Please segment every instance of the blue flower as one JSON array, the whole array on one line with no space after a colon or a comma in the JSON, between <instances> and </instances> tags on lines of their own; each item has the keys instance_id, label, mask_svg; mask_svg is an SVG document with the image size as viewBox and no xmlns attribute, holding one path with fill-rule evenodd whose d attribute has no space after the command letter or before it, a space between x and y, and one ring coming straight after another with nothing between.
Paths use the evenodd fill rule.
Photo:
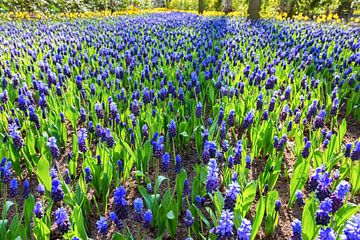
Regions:
<instances>
[{"instance_id":1,"label":"blue flower","mask_svg":"<svg viewBox=\"0 0 360 240\"><path fill-rule=\"evenodd\" d=\"M18 192L18 183L16 179L17 178L13 178L10 182L9 187L9 194L11 198L17 197L16 196Z\"/></svg>"},{"instance_id":2,"label":"blue flower","mask_svg":"<svg viewBox=\"0 0 360 240\"><path fill-rule=\"evenodd\" d=\"M196 112L196 116L197 118L201 118L202 113L202 109L203 107L201 102L199 102L196 107L196 111L194 112Z\"/></svg>"},{"instance_id":3,"label":"blue flower","mask_svg":"<svg viewBox=\"0 0 360 240\"><path fill-rule=\"evenodd\" d=\"M311 146L311 142L309 141L307 141L301 153L303 158L307 158L308 157L310 152L309 151Z\"/></svg>"},{"instance_id":4,"label":"blue flower","mask_svg":"<svg viewBox=\"0 0 360 240\"><path fill-rule=\"evenodd\" d=\"M347 143L346 146L345 152L344 156L346 157L350 157L351 153L352 145L351 143Z\"/></svg>"},{"instance_id":5,"label":"blue flower","mask_svg":"<svg viewBox=\"0 0 360 240\"><path fill-rule=\"evenodd\" d=\"M184 221L187 228L188 226L188 228L192 226L194 222L194 218L191 213L189 209L188 211L187 209L186 214L184 218Z\"/></svg>"},{"instance_id":6,"label":"blue flower","mask_svg":"<svg viewBox=\"0 0 360 240\"><path fill-rule=\"evenodd\" d=\"M62 208L58 208L55 212L55 217L57 226L59 231L63 233L64 233L68 232L70 228L70 224L68 219L68 215L65 209L66 208L60 207Z\"/></svg>"},{"instance_id":7,"label":"blue flower","mask_svg":"<svg viewBox=\"0 0 360 240\"><path fill-rule=\"evenodd\" d=\"M30 189L28 180L25 180L23 186L23 199L27 199L30 195Z\"/></svg>"},{"instance_id":8,"label":"blue flower","mask_svg":"<svg viewBox=\"0 0 360 240\"><path fill-rule=\"evenodd\" d=\"M275 205L275 211L279 211L281 207L281 201L280 200L276 200Z\"/></svg>"},{"instance_id":9,"label":"blue flower","mask_svg":"<svg viewBox=\"0 0 360 240\"><path fill-rule=\"evenodd\" d=\"M40 184L38 184L37 189L38 194L41 196L43 196L45 193L45 189L44 185Z\"/></svg>"},{"instance_id":10,"label":"blue flower","mask_svg":"<svg viewBox=\"0 0 360 240\"><path fill-rule=\"evenodd\" d=\"M321 228L320 231L319 236L319 240L335 240L336 238L334 231L330 228Z\"/></svg>"},{"instance_id":11,"label":"blue flower","mask_svg":"<svg viewBox=\"0 0 360 240\"><path fill-rule=\"evenodd\" d=\"M216 227L215 232L219 239L231 239L231 238L233 235L234 221L233 223L234 216L233 212L229 210L223 210L219 221L219 225Z\"/></svg>"},{"instance_id":12,"label":"blue flower","mask_svg":"<svg viewBox=\"0 0 360 240\"><path fill-rule=\"evenodd\" d=\"M172 119L169 124L168 129L169 137L171 138L175 138L177 133L176 126L176 124L174 120Z\"/></svg>"},{"instance_id":13,"label":"blue flower","mask_svg":"<svg viewBox=\"0 0 360 240\"><path fill-rule=\"evenodd\" d=\"M144 217L144 224L145 228L149 228L151 224L152 218L153 218L152 213L150 209L149 208L146 212L145 210Z\"/></svg>"},{"instance_id":14,"label":"blue flower","mask_svg":"<svg viewBox=\"0 0 360 240\"><path fill-rule=\"evenodd\" d=\"M231 110L228 117L228 124L230 127L234 126L235 122L235 111L233 110Z\"/></svg>"},{"instance_id":15,"label":"blue flower","mask_svg":"<svg viewBox=\"0 0 360 240\"><path fill-rule=\"evenodd\" d=\"M245 129L249 128L252 123L253 123L254 119L254 110L250 110L246 115L244 119L243 124L242 124L244 129Z\"/></svg>"},{"instance_id":16,"label":"blue flower","mask_svg":"<svg viewBox=\"0 0 360 240\"><path fill-rule=\"evenodd\" d=\"M137 213L141 213L143 209L143 202L142 198L136 198L134 201L134 211Z\"/></svg>"},{"instance_id":17,"label":"blue flower","mask_svg":"<svg viewBox=\"0 0 360 240\"><path fill-rule=\"evenodd\" d=\"M344 234L341 239L346 240L359 240L360 238L360 214L358 214L354 216L349 220L348 220L344 228L343 232Z\"/></svg>"},{"instance_id":18,"label":"blue flower","mask_svg":"<svg viewBox=\"0 0 360 240\"><path fill-rule=\"evenodd\" d=\"M60 181L56 178L52 180L52 183L51 196L54 201L54 202L58 202L64 199L64 193L61 187L61 185Z\"/></svg>"},{"instance_id":19,"label":"blue flower","mask_svg":"<svg viewBox=\"0 0 360 240\"><path fill-rule=\"evenodd\" d=\"M13 140L14 145L16 149L20 150L24 145L24 144L19 132L17 130L18 126L14 123L10 125L9 126L9 131L10 135Z\"/></svg>"},{"instance_id":20,"label":"blue flower","mask_svg":"<svg viewBox=\"0 0 360 240\"><path fill-rule=\"evenodd\" d=\"M183 194L185 197L190 195L189 184L189 183L188 179L185 179L184 181L183 190Z\"/></svg>"},{"instance_id":21,"label":"blue flower","mask_svg":"<svg viewBox=\"0 0 360 240\"><path fill-rule=\"evenodd\" d=\"M326 226L330 222L330 218L331 218L329 214L332 212L332 200L328 198L325 199L325 200L320 203L319 210L316 211L316 218L315 218L317 226L318 225L322 225Z\"/></svg>"},{"instance_id":22,"label":"blue flower","mask_svg":"<svg viewBox=\"0 0 360 240\"><path fill-rule=\"evenodd\" d=\"M123 219L127 218L129 213L129 209L128 204L125 198L126 192L125 188L121 186L114 191L114 207L115 211L114 211L119 219Z\"/></svg>"},{"instance_id":23,"label":"blue flower","mask_svg":"<svg viewBox=\"0 0 360 240\"><path fill-rule=\"evenodd\" d=\"M112 221L114 222L116 226L119 231L123 229L123 222L119 219L118 218L115 212L110 212L109 216L111 220Z\"/></svg>"},{"instance_id":24,"label":"blue flower","mask_svg":"<svg viewBox=\"0 0 360 240\"><path fill-rule=\"evenodd\" d=\"M79 151L84 153L85 152L87 151L86 140L87 136L87 132L85 128L81 128L78 133L78 139Z\"/></svg>"},{"instance_id":25,"label":"blue flower","mask_svg":"<svg viewBox=\"0 0 360 240\"><path fill-rule=\"evenodd\" d=\"M360 141L356 141L355 144L355 146L351 154L351 158L353 161L360 160Z\"/></svg>"},{"instance_id":26,"label":"blue flower","mask_svg":"<svg viewBox=\"0 0 360 240\"><path fill-rule=\"evenodd\" d=\"M50 152L53 158L54 159L58 159L59 155L59 150L56 144L56 138L54 137L50 137L48 140L48 145L50 149Z\"/></svg>"},{"instance_id":27,"label":"blue flower","mask_svg":"<svg viewBox=\"0 0 360 240\"><path fill-rule=\"evenodd\" d=\"M35 216L40 219L43 217L43 211L42 204L39 200L38 203L37 201L34 207L34 210L33 211Z\"/></svg>"},{"instance_id":28,"label":"blue flower","mask_svg":"<svg viewBox=\"0 0 360 240\"><path fill-rule=\"evenodd\" d=\"M349 191L351 186L350 185L347 181L343 180L342 180L337 187L335 191L336 196L340 199L344 199L346 195Z\"/></svg>"},{"instance_id":29,"label":"blue flower","mask_svg":"<svg viewBox=\"0 0 360 240\"><path fill-rule=\"evenodd\" d=\"M303 195L301 191L300 190L296 190L295 197L296 195L296 202L300 205L298 206L303 206L305 204L303 199Z\"/></svg>"},{"instance_id":30,"label":"blue flower","mask_svg":"<svg viewBox=\"0 0 360 240\"><path fill-rule=\"evenodd\" d=\"M0 180L4 182L4 183L8 183L10 182L10 178L12 169L12 163L9 159L9 161L4 157L2 160L0 168Z\"/></svg>"},{"instance_id":31,"label":"blue flower","mask_svg":"<svg viewBox=\"0 0 360 240\"><path fill-rule=\"evenodd\" d=\"M227 209L233 210L235 206L237 197L240 192L240 187L238 183L239 182L233 181L235 182L230 183L226 192L225 201L225 203L224 208Z\"/></svg>"},{"instance_id":32,"label":"blue flower","mask_svg":"<svg viewBox=\"0 0 360 240\"><path fill-rule=\"evenodd\" d=\"M245 218L243 218L240 226L237 231L237 240L250 240L252 228L251 222Z\"/></svg>"},{"instance_id":33,"label":"blue flower","mask_svg":"<svg viewBox=\"0 0 360 240\"><path fill-rule=\"evenodd\" d=\"M292 229L292 231L291 240L302 240L302 224L300 220L296 219L291 223Z\"/></svg>"},{"instance_id":34,"label":"blue flower","mask_svg":"<svg viewBox=\"0 0 360 240\"><path fill-rule=\"evenodd\" d=\"M181 171L182 167L182 160L180 154L177 154L176 157L175 171L178 175Z\"/></svg>"},{"instance_id":35,"label":"blue flower","mask_svg":"<svg viewBox=\"0 0 360 240\"><path fill-rule=\"evenodd\" d=\"M104 235L108 232L108 223L106 218L104 217L100 217L100 218L96 223L98 233Z\"/></svg>"},{"instance_id":36,"label":"blue flower","mask_svg":"<svg viewBox=\"0 0 360 240\"><path fill-rule=\"evenodd\" d=\"M208 167L208 172L206 184L206 188L207 192L212 193L212 192L217 190L218 188L219 183L218 176L218 172L219 170L217 166L216 159L213 158L209 160Z\"/></svg>"},{"instance_id":37,"label":"blue flower","mask_svg":"<svg viewBox=\"0 0 360 240\"><path fill-rule=\"evenodd\" d=\"M86 166L84 172L85 170L85 177L86 183L90 183L91 182L93 178L91 174L90 167Z\"/></svg>"},{"instance_id":38,"label":"blue flower","mask_svg":"<svg viewBox=\"0 0 360 240\"><path fill-rule=\"evenodd\" d=\"M162 157L162 166L161 164L162 170L163 172L167 172L169 168L170 161L170 157L168 153L166 151L165 153Z\"/></svg>"}]
</instances>

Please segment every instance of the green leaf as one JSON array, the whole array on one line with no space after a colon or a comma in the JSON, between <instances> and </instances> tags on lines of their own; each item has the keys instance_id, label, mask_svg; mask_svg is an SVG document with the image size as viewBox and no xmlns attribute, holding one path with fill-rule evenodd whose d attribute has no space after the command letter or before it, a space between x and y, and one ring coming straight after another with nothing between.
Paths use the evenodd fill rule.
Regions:
<instances>
[{"instance_id":1,"label":"green leaf","mask_svg":"<svg viewBox=\"0 0 360 240\"><path fill-rule=\"evenodd\" d=\"M24 204L25 208L25 226L27 234L31 235L30 234L30 223L31 217L34 207L35 203L35 199L33 195L31 195L25 200Z\"/></svg>"},{"instance_id":2,"label":"green leaf","mask_svg":"<svg viewBox=\"0 0 360 240\"><path fill-rule=\"evenodd\" d=\"M312 198L306 202L303 212L302 217L302 230L303 238L306 240L310 240L314 239L317 232L317 229L315 220L316 206L315 202L313 198Z\"/></svg>"},{"instance_id":3,"label":"green leaf","mask_svg":"<svg viewBox=\"0 0 360 240\"><path fill-rule=\"evenodd\" d=\"M352 188L352 195L354 195L358 193L360 189L360 163L359 161L355 161L357 162L354 162L350 170L350 181Z\"/></svg>"},{"instance_id":4,"label":"green leaf","mask_svg":"<svg viewBox=\"0 0 360 240\"><path fill-rule=\"evenodd\" d=\"M249 183L246 187L242 193L240 197L238 197L236 204L235 209L240 209L242 217L245 217L250 209L251 205L253 202L256 196L257 184L254 180L253 182Z\"/></svg>"},{"instance_id":5,"label":"green leaf","mask_svg":"<svg viewBox=\"0 0 360 240\"><path fill-rule=\"evenodd\" d=\"M168 179L167 178L161 175L160 176L159 175L155 184L155 186L154 193L157 194L159 190L160 186L164 180Z\"/></svg>"},{"instance_id":6,"label":"green leaf","mask_svg":"<svg viewBox=\"0 0 360 240\"><path fill-rule=\"evenodd\" d=\"M76 205L73 211L71 216L75 224L74 225L75 230L80 234L81 239L88 239L88 237L86 231L85 223L81 208L79 207L81 206Z\"/></svg>"},{"instance_id":7,"label":"green leaf","mask_svg":"<svg viewBox=\"0 0 360 240\"><path fill-rule=\"evenodd\" d=\"M260 227L264 216L265 210L265 198L263 197L262 196L259 200L256 210L256 213L252 228L251 236L251 240L254 240Z\"/></svg>"},{"instance_id":8,"label":"green leaf","mask_svg":"<svg viewBox=\"0 0 360 240\"><path fill-rule=\"evenodd\" d=\"M187 177L186 173L183 169L176 177L176 183L177 199L177 203L178 211L181 211L182 207L182 203L183 199L182 200L184 184L185 180Z\"/></svg>"},{"instance_id":9,"label":"green leaf","mask_svg":"<svg viewBox=\"0 0 360 240\"><path fill-rule=\"evenodd\" d=\"M338 231L345 223L345 222L349 219L355 214L360 211L360 206L350 203L348 203L340 208L336 213L335 215L335 219L334 224L335 222L334 228L333 226L334 231Z\"/></svg>"},{"instance_id":10,"label":"green leaf","mask_svg":"<svg viewBox=\"0 0 360 240\"><path fill-rule=\"evenodd\" d=\"M37 173L38 177L46 189L47 191L51 191L51 183L50 172L50 168L48 160L43 156L42 156L38 162L37 165Z\"/></svg>"},{"instance_id":11,"label":"green leaf","mask_svg":"<svg viewBox=\"0 0 360 240\"><path fill-rule=\"evenodd\" d=\"M151 213L156 213L155 205L153 203L153 198L151 196L143 186L139 186L138 189L143 198L144 198L146 206L153 212Z\"/></svg>"},{"instance_id":12,"label":"green leaf","mask_svg":"<svg viewBox=\"0 0 360 240\"><path fill-rule=\"evenodd\" d=\"M303 162L298 165L295 169L290 181L290 196L289 205L292 205L296 198L295 195L296 190L301 189L303 188L309 176L310 172L310 161L304 160L303 161Z\"/></svg>"}]
</instances>

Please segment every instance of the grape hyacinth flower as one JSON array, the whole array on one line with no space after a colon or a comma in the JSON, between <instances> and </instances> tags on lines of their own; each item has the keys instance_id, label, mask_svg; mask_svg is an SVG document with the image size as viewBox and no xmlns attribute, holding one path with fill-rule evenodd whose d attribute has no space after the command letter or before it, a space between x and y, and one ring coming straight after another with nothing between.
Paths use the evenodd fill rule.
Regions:
<instances>
[{"instance_id":1,"label":"grape hyacinth flower","mask_svg":"<svg viewBox=\"0 0 360 240\"><path fill-rule=\"evenodd\" d=\"M30 195L30 189L28 180L25 180L23 184L23 199L27 199Z\"/></svg>"},{"instance_id":2,"label":"grape hyacinth flower","mask_svg":"<svg viewBox=\"0 0 360 240\"><path fill-rule=\"evenodd\" d=\"M236 203L237 197L240 192L240 187L238 183L239 182L233 181L235 182L230 183L226 192L225 201L224 209L228 209L233 211L234 208Z\"/></svg>"},{"instance_id":3,"label":"grape hyacinth flower","mask_svg":"<svg viewBox=\"0 0 360 240\"><path fill-rule=\"evenodd\" d=\"M162 170L163 172L167 172L169 168L170 161L170 157L168 153L166 151L165 153L162 157L162 165L161 163Z\"/></svg>"},{"instance_id":4,"label":"grape hyacinth flower","mask_svg":"<svg viewBox=\"0 0 360 240\"><path fill-rule=\"evenodd\" d=\"M55 212L56 225L57 225L59 231L63 233L65 233L69 231L70 227L70 223L68 219L68 215L65 209L66 208L60 207L62 208L58 208Z\"/></svg>"},{"instance_id":5,"label":"grape hyacinth flower","mask_svg":"<svg viewBox=\"0 0 360 240\"><path fill-rule=\"evenodd\" d=\"M90 183L91 182L93 178L91 174L90 167L87 166L87 168L86 166L84 170L85 174L85 179L86 183Z\"/></svg>"},{"instance_id":6,"label":"grape hyacinth flower","mask_svg":"<svg viewBox=\"0 0 360 240\"><path fill-rule=\"evenodd\" d=\"M247 154L245 161L246 159L246 167L247 169L251 169L251 157L248 155Z\"/></svg>"},{"instance_id":7,"label":"grape hyacinth flower","mask_svg":"<svg viewBox=\"0 0 360 240\"><path fill-rule=\"evenodd\" d=\"M215 233L218 237L218 239L231 239L233 235L234 221L233 223L234 216L233 212L229 210L223 210L219 221L219 225L216 227L215 232Z\"/></svg>"},{"instance_id":8,"label":"grape hyacinth flower","mask_svg":"<svg viewBox=\"0 0 360 240\"><path fill-rule=\"evenodd\" d=\"M301 206L305 205L303 198L303 195L301 191L300 190L296 190L295 197L296 195L296 200L297 204L301 207Z\"/></svg>"},{"instance_id":9,"label":"grape hyacinth flower","mask_svg":"<svg viewBox=\"0 0 360 240\"><path fill-rule=\"evenodd\" d=\"M319 178L318 183L318 185L315 192L316 193L316 197L321 201L322 201L326 198L330 197L331 192L329 189L329 187L332 181L333 180L329 178L329 174L326 172Z\"/></svg>"},{"instance_id":10,"label":"grape hyacinth flower","mask_svg":"<svg viewBox=\"0 0 360 240\"><path fill-rule=\"evenodd\" d=\"M309 156L310 152L309 153L311 145L311 141L307 141L305 144L305 145L301 153L303 158L307 158Z\"/></svg>"},{"instance_id":11,"label":"grape hyacinth flower","mask_svg":"<svg viewBox=\"0 0 360 240\"><path fill-rule=\"evenodd\" d=\"M183 189L183 195L187 197L188 196L190 195L189 184L189 183L188 179L186 179L184 180Z\"/></svg>"},{"instance_id":12,"label":"grape hyacinth flower","mask_svg":"<svg viewBox=\"0 0 360 240\"><path fill-rule=\"evenodd\" d=\"M15 198L18 192L18 183L16 179L17 178L13 178L10 182L9 187L9 194L11 198Z\"/></svg>"},{"instance_id":13,"label":"grape hyacinth flower","mask_svg":"<svg viewBox=\"0 0 360 240\"><path fill-rule=\"evenodd\" d=\"M43 210L42 204L39 200L37 203L36 201L33 212L36 217L36 218L40 219L42 218L44 213Z\"/></svg>"},{"instance_id":14,"label":"grape hyacinth flower","mask_svg":"<svg viewBox=\"0 0 360 240\"><path fill-rule=\"evenodd\" d=\"M360 214L358 214L354 216L349 220L348 220L343 231L344 235L340 238L343 240L359 240L360 238Z\"/></svg>"},{"instance_id":15,"label":"grape hyacinth flower","mask_svg":"<svg viewBox=\"0 0 360 240\"><path fill-rule=\"evenodd\" d=\"M106 235L108 231L108 222L106 218L104 217L100 217L100 218L96 223L97 230L99 234L104 235Z\"/></svg>"},{"instance_id":16,"label":"grape hyacinth flower","mask_svg":"<svg viewBox=\"0 0 360 240\"><path fill-rule=\"evenodd\" d=\"M81 128L78 133L78 139L79 151L83 153L85 153L87 151L86 140L87 136L87 132L85 128Z\"/></svg>"},{"instance_id":17,"label":"grape hyacinth flower","mask_svg":"<svg viewBox=\"0 0 360 240\"><path fill-rule=\"evenodd\" d=\"M231 110L228 117L228 125L231 127L235 125L235 111L233 110Z\"/></svg>"},{"instance_id":18,"label":"grape hyacinth flower","mask_svg":"<svg viewBox=\"0 0 360 240\"><path fill-rule=\"evenodd\" d=\"M114 211L119 219L122 219L120 220L127 218L129 213L129 208L128 203L125 198L126 192L125 188L121 186L114 191L114 207L115 211Z\"/></svg>"},{"instance_id":19,"label":"grape hyacinth flower","mask_svg":"<svg viewBox=\"0 0 360 240\"><path fill-rule=\"evenodd\" d=\"M67 184L71 184L72 181L71 178L70 174L68 169L66 169L64 173L64 177L63 178L65 183Z\"/></svg>"},{"instance_id":20,"label":"grape hyacinth flower","mask_svg":"<svg viewBox=\"0 0 360 240\"><path fill-rule=\"evenodd\" d=\"M330 221L330 215L329 215L332 211L332 201L330 198L326 198L325 200L320 203L319 210L316 211L316 225L322 225L326 226Z\"/></svg>"},{"instance_id":21,"label":"grape hyacinth flower","mask_svg":"<svg viewBox=\"0 0 360 240\"><path fill-rule=\"evenodd\" d=\"M187 228L188 226L188 228L192 226L194 222L194 218L191 213L189 209L188 211L187 209L186 214L184 218L184 222L186 226Z\"/></svg>"},{"instance_id":22,"label":"grape hyacinth flower","mask_svg":"<svg viewBox=\"0 0 360 240\"><path fill-rule=\"evenodd\" d=\"M134 213L133 217L135 221L140 222L142 221L143 217L143 202L142 198L136 198L134 201L133 205L134 209Z\"/></svg>"},{"instance_id":23,"label":"grape hyacinth flower","mask_svg":"<svg viewBox=\"0 0 360 240\"><path fill-rule=\"evenodd\" d=\"M196 111L194 112L196 112L196 116L197 118L201 118L202 114L202 109L203 107L201 102L199 102L196 107Z\"/></svg>"},{"instance_id":24,"label":"grape hyacinth flower","mask_svg":"<svg viewBox=\"0 0 360 240\"><path fill-rule=\"evenodd\" d=\"M116 226L118 231L122 230L124 226L122 221L119 219L118 218L115 212L110 212L109 216L112 222L114 222Z\"/></svg>"},{"instance_id":25,"label":"grape hyacinth flower","mask_svg":"<svg viewBox=\"0 0 360 240\"><path fill-rule=\"evenodd\" d=\"M58 202L64 199L64 193L61 187L61 185L60 181L56 178L52 180L52 183L51 196L54 202Z\"/></svg>"},{"instance_id":26,"label":"grape hyacinth flower","mask_svg":"<svg viewBox=\"0 0 360 240\"><path fill-rule=\"evenodd\" d=\"M352 144L350 143L348 143L347 142L345 151L344 156L346 157L350 157L351 155Z\"/></svg>"},{"instance_id":27,"label":"grape hyacinth flower","mask_svg":"<svg viewBox=\"0 0 360 240\"><path fill-rule=\"evenodd\" d=\"M240 226L237 231L237 240L250 240L252 228L251 222L245 218L243 218Z\"/></svg>"},{"instance_id":28,"label":"grape hyacinth flower","mask_svg":"<svg viewBox=\"0 0 360 240\"><path fill-rule=\"evenodd\" d=\"M351 157L351 160L356 161L356 160L360 160L360 141L356 141L354 145L355 145L350 157Z\"/></svg>"},{"instance_id":29,"label":"grape hyacinth flower","mask_svg":"<svg viewBox=\"0 0 360 240\"><path fill-rule=\"evenodd\" d=\"M14 145L17 150L21 150L21 149L24 145L23 140L20 135L20 134L17 130L18 126L14 123L10 125L9 126L9 131L10 135L13 140Z\"/></svg>"},{"instance_id":30,"label":"grape hyacinth flower","mask_svg":"<svg viewBox=\"0 0 360 240\"><path fill-rule=\"evenodd\" d=\"M168 127L168 131L170 139L171 138L175 138L177 133L176 126L176 124L174 120L172 119L169 124Z\"/></svg>"},{"instance_id":31,"label":"grape hyacinth flower","mask_svg":"<svg viewBox=\"0 0 360 240\"><path fill-rule=\"evenodd\" d=\"M58 175L57 171L55 167L54 165L54 167L50 169L50 175L51 179L54 179L58 177L57 175Z\"/></svg>"},{"instance_id":32,"label":"grape hyacinth flower","mask_svg":"<svg viewBox=\"0 0 360 240\"><path fill-rule=\"evenodd\" d=\"M212 193L212 192L217 190L219 185L218 174L219 168L218 170L216 159L213 158L209 160L208 167L208 172L206 184L206 188L207 192Z\"/></svg>"},{"instance_id":33,"label":"grape hyacinth flower","mask_svg":"<svg viewBox=\"0 0 360 240\"><path fill-rule=\"evenodd\" d=\"M177 154L176 157L175 170L176 174L179 174L181 172L182 166L182 160L180 154Z\"/></svg>"},{"instance_id":34,"label":"grape hyacinth flower","mask_svg":"<svg viewBox=\"0 0 360 240\"><path fill-rule=\"evenodd\" d=\"M153 215L152 217L152 213L150 209L149 208L146 212L145 210L144 217L144 227L146 228L150 228L151 223Z\"/></svg>"},{"instance_id":35,"label":"grape hyacinth flower","mask_svg":"<svg viewBox=\"0 0 360 240\"><path fill-rule=\"evenodd\" d=\"M8 183L10 182L10 178L12 169L12 163L9 159L9 161L4 157L2 160L0 168L0 181L5 182L3 183Z\"/></svg>"},{"instance_id":36,"label":"grape hyacinth flower","mask_svg":"<svg viewBox=\"0 0 360 240\"><path fill-rule=\"evenodd\" d=\"M313 122L313 129L315 130L321 128L325 127L324 126L324 124L326 113L326 111L325 110L321 110L317 116L315 118Z\"/></svg>"},{"instance_id":37,"label":"grape hyacinth flower","mask_svg":"<svg viewBox=\"0 0 360 240\"><path fill-rule=\"evenodd\" d=\"M336 238L336 236L334 232L331 228L321 228L320 231L319 236L319 240L335 240Z\"/></svg>"},{"instance_id":38,"label":"grape hyacinth flower","mask_svg":"<svg viewBox=\"0 0 360 240\"><path fill-rule=\"evenodd\" d=\"M253 123L254 119L254 110L250 110L246 115L245 117L242 125L244 129L245 129L249 128L252 123Z\"/></svg>"},{"instance_id":39,"label":"grape hyacinth flower","mask_svg":"<svg viewBox=\"0 0 360 240\"><path fill-rule=\"evenodd\" d=\"M332 213L335 213L343 204L343 200L348 192L350 191L350 185L347 181L343 180L339 183L339 184L334 192L332 193L331 198L333 204L332 207Z\"/></svg>"},{"instance_id":40,"label":"grape hyacinth flower","mask_svg":"<svg viewBox=\"0 0 360 240\"><path fill-rule=\"evenodd\" d=\"M278 211L280 210L281 206L281 201L280 200L276 200L275 205L275 211L279 212Z\"/></svg>"},{"instance_id":41,"label":"grape hyacinth flower","mask_svg":"<svg viewBox=\"0 0 360 240\"><path fill-rule=\"evenodd\" d=\"M59 149L56 144L56 138L54 137L50 137L48 140L48 144L52 158L54 159L58 159L59 157Z\"/></svg>"},{"instance_id":42,"label":"grape hyacinth flower","mask_svg":"<svg viewBox=\"0 0 360 240\"><path fill-rule=\"evenodd\" d=\"M37 189L38 194L41 196L43 196L45 193L45 189L44 185L40 184L38 184Z\"/></svg>"},{"instance_id":43,"label":"grape hyacinth flower","mask_svg":"<svg viewBox=\"0 0 360 240\"><path fill-rule=\"evenodd\" d=\"M302 240L302 224L300 220L296 219L291 223L292 229L292 231L291 240Z\"/></svg>"}]
</instances>

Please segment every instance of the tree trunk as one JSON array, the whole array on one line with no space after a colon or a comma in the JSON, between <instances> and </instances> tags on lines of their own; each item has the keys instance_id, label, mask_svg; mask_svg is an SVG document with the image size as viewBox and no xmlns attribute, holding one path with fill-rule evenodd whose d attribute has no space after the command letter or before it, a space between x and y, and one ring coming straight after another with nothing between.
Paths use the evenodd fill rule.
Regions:
<instances>
[{"instance_id":1,"label":"tree trunk","mask_svg":"<svg viewBox=\"0 0 360 240\"><path fill-rule=\"evenodd\" d=\"M226 15L231 12L232 12L232 0L222 0L222 10Z\"/></svg>"},{"instance_id":2,"label":"tree trunk","mask_svg":"<svg viewBox=\"0 0 360 240\"><path fill-rule=\"evenodd\" d=\"M296 4L296 0L294 0L290 1L290 3L288 13L288 17L291 18L292 18L292 17L294 14L294 9Z\"/></svg>"},{"instance_id":3,"label":"tree trunk","mask_svg":"<svg viewBox=\"0 0 360 240\"><path fill-rule=\"evenodd\" d=\"M199 14L203 14L204 10L204 0L198 0L198 12Z\"/></svg>"},{"instance_id":4,"label":"tree trunk","mask_svg":"<svg viewBox=\"0 0 360 240\"><path fill-rule=\"evenodd\" d=\"M249 19L254 20L259 19L260 17L261 1L262 0L249 0L249 5L248 9Z\"/></svg>"}]
</instances>

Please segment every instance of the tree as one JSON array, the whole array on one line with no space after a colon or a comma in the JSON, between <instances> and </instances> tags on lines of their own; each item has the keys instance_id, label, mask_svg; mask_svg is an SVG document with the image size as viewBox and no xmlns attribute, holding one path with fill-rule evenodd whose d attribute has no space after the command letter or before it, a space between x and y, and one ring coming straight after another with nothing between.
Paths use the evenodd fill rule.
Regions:
<instances>
[{"instance_id":1,"label":"tree","mask_svg":"<svg viewBox=\"0 0 360 240\"><path fill-rule=\"evenodd\" d=\"M204 10L204 0L198 0L198 12L199 14L203 14Z\"/></svg>"},{"instance_id":2,"label":"tree","mask_svg":"<svg viewBox=\"0 0 360 240\"><path fill-rule=\"evenodd\" d=\"M249 5L248 9L249 19L254 20L259 19L260 17L261 4L261 0L249 0Z\"/></svg>"},{"instance_id":3,"label":"tree","mask_svg":"<svg viewBox=\"0 0 360 240\"><path fill-rule=\"evenodd\" d=\"M226 15L232 11L232 0L222 0L222 10Z\"/></svg>"}]
</instances>

